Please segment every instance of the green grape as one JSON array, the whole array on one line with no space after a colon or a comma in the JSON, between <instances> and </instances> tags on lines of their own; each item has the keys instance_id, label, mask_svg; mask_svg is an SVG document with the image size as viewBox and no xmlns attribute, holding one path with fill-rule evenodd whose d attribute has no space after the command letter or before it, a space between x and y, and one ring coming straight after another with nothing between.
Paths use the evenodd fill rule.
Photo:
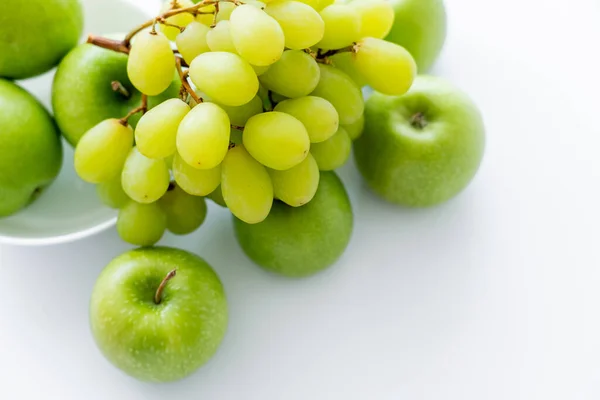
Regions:
<instances>
[{"instance_id":1,"label":"green grape","mask_svg":"<svg viewBox=\"0 0 600 400\"><path fill-rule=\"evenodd\" d=\"M356 0L349 3L349 6L357 10L361 20L360 38L370 37L382 39L386 37L390 31L393 25L395 17L395 13L391 2L386 0Z\"/></svg>"},{"instance_id":2,"label":"green grape","mask_svg":"<svg viewBox=\"0 0 600 400\"><path fill-rule=\"evenodd\" d=\"M346 125L342 125L342 128L344 128L348 134L351 140L355 140L359 138L362 134L364 127L365 120L364 117L364 113L358 120L351 124Z\"/></svg>"},{"instance_id":3,"label":"green grape","mask_svg":"<svg viewBox=\"0 0 600 400\"><path fill-rule=\"evenodd\" d=\"M360 39L361 21L359 13L353 8L347 5L341 4L334 4L323 9L320 13L325 25L323 37L316 47L327 50L343 48L352 45L352 43Z\"/></svg>"},{"instance_id":4,"label":"green grape","mask_svg":"<svg viewBox=\"0 0 600 400\"><path fill-rule=\"evenodd\" d=\"M122 173L121 178L123 189L130 198L139 203L151 203L156 201L162 197L167 190L169 185L170 177L169 171L164 160L160 159L151 159L141 154L135 146L131 151L125 162Z\"/></svg>"},{"instance_id":5,"label":"green grape","mask_svg":"<svg viewBox=\"0 0 600 400\"><path fill-rule=\"evenodd\" d=\"M262 10L251 5L246 4L238 6L231 14L230 19L231 24L230 28L232 40L239 54L252 65L263 66L271 65L279 59L284 51L285 41L284 33L278 22L267 14Z\"/></svg>"},{"instance_id":6,"label":"green grape","mask_svg":"<svg viewBox=\"0 0 600 400\"><path fill-rule=\"evenodd\" d=\"M357 44L358 49L353 59L356 68L365 79L368 84L375 90L384 94L398 96L406 93L411 87L417 72L417 66L414 59L406 49L396 44L380 39L366 37Z\"/></svg>"},{"instance_id":7,"label":"green grape","mask_svg":"<svg viewBox=\"0 0 600 400\"><path fill-rule=\"evenodd\" d=\"M213 14L207 14L210 13L214 13L215 11L215 7L214 5L210 5L201 8L200 11L204 12L206 14L198 14L196 17L196 21L203 24L207 26L211 26L213 22L214 18Z\"/></svg>"},{"instance_id":8,"label":"green grape","mask_svg":"<svg viewBox=\"0 0 600 400\"><path fill-rule=\"evenodd\" d=\"M251 65L257 76L261 76L263 74L268 70L270 66L259 66Z\"/></svg>"},{"instance_id":9,"label":"green grape","mask_svg":"<svg viewBox=\"0 0 600 400\"><path fill-rule=\"evenodd\" d=\"M301 50L315 45L323 38L324 30L324 22L318 12L308 5L297 1L287 0L276 1L267 5L265 12L275 19L280 25L284 33L285 39L285 46L290 49Z\"/></svg>"},{"instance_id":10,"label":"green grape","mask_svg":"<svg viewBox=\"0 0 600 400\"><path fill-rule=\"evenodd\" d=\"M207 41L207 35L210 30L209 27L198 22L193 22L188 25L184 31L176 37L176 42L177 48L183 57L185 61L189 64L200 54L210 51Z\"/></svg>"},{"instance_id":11,"label":"green grape","mask_svg":"<svg viewBox=\"0 0 600 400\"><path fill-rule=\"evenodd\" d=\"M309 154L304 161L292 168L284 171L268 170L273 183L274 193L274 197L293 207L298 207L308 203L314 196L317 190L319 183L320 174L318 166L313 156Z\"/></svg>"},{"instance_id":12,"label":"green grape","mask_svg":"<svg viewBox=\"0 0 600 400\"><path fill-rule=\"evenodd\" d=\"M351 151L351 140L344 128L340 127L336 133L329 139L323 142L314 144L311 147L311 153L315 159L320 170L325 171L330 171L341 167L349 158Z\"/></svg>"},{"instance_id":13,"label":"green grape","mask_svg":"<svg viewBox=\"0 0 600 400\"><path fill-rule=\"evenodd\" d=\"M128 243L138 246L151 246L157 243L163 237L167 224L166 214L157 203L145 204L141 204L134 201L129 201L119 212L117 220L117 231L122 240Z\"/></svg>"},{"instance_id":14,"label":"green grape","mask_svg":"<svg viewBox=\"0 0 600 400\"><path fill-rule=\"evenodd\" d=\"M159 200L159 204L165 213L167 220L167 229L172 233L178 235L184 235L192 233L200 227L206 218L207 210L206 203L204 198L188 194L176 185L171 184L168 190L163 197Z\"/></svg>"},{"instance_id":15,"label":"green grape","mask_svg":"<svg viewBox=\"0 0 600 400\"><path fill-rule=\"evenodd\" d=\"M275 92L271 92L271 99L272 101L275 105L279 103L289 99L289 98L284 96L280 94Z\"/></svg>"},{"instance_id":16,"label":"green grape","mask_svg":"<svg viewBox=\"0 0 600 400\"><path fill-rule=\"evenodd\" d=\"M364 102L362 92L356 83L345 73L329 65L319 64L320 72L320 79L319 83L311 95L321 97L329 101L334 106L338 113L340 124L350 124L358 120L363 113L364 109Z\"/></svg>"},{"instance_id":17,"label":"green grape","mask_svg":"<svg viewBox=\"0 0 600 400\"><path fill-rule=\"evenodd\" d=\"M268 89L289 98L293 98L305 96L312 92L318 84L320 76L320 71L317 62L308 54L300 50L286 50L278 61L273 64L260 78L260 82Z\"/></svg>"},{"instance_id":18,"label":"green grape","mask_svg":"<svg viewBox=\"0 0 600 400\"><path fill-rule=\"evenodd\" d=\"M221 166L219 165L211 169L196 169L188 164L176 153L174 157L172 170L175 181L185 192L195 196L205 196L212 192L220 185L221 177Z\"/></svg>"},{"instance_id":19,"label":"green grape","mask_svg":"<svg viewBox=\"0 0 600 400\"><path fill-rule=\"evenodd\" d=\"M230 211L239 219L250 224L258 223L264 220L269 214L273 201L273 188L271 180L266 168L252 157L243 146L236 146L229 150L222 164L222 181L221 186L223 199Z\"/></svg>"},{"instance_id":20,"label":"green grape","mask_svg":"<svg viewBox=\"0 0 600 400\"><path fill-rule=\"evenodd\" d=\"M74 168L80 178L89 183L100 183L109 181L118 176L129 153L133 145L134 137L133 129L129 126L125 126L117 119L108 119L99 123L84 134L79 141L75 149L74 156Z\"/></svg>"},{"instance_id":21,"label":"green grape","mask_svg":"<svg viewBox=\"0 0 600 400\"><path fill-rule=\"evenodd\" d=\"M142 32L137 34L132 44L127 63L127 74L132 84L141 92L149 96L155 96L166 90L170 85L174 77L175 69L175 58L169 41L163 33Z\"/></svg>"},{"instance_id":22,"label":"green grape","mask_svg":"<svg viewBox=\"0 0 600 400\"><path fill-rule=\"evenodd\" d=\"M125 193L122 188L121 178L119 174L118 176L109 181L101 183L96 186L96 191L98 196L102 203L111 208L117 209L121 208L127 204L130 200L126 193Z\"/></svg>"},{"instance_id":23,"label":"green grape","mask_svg":"<svg viewBox=\"0 0 600 400\"><path fill-rule=\"evenodd\" d=\"M224 52L228 52L237 54L237 51L233 43L230 32L230 22L227 20L218 22L216 26L209 31L206 36L206 41L211 51L215 52L220 51Z\"/></svg>"},{"instance_id":24,"label":"green grape","mask_svg":"<svg viewBox=\"0 0 600 400\"><path fill-rule=\"evenodd\" d=\"M178 152L182 159L191 166L200 169L210 169L214 168L221 163L227 151L229 145L230 129L230 121L225 111L216 104L204 102L198 105L191 110L181 123L178 130L176 142Z\"/></svg>"},{"instance_id":25,"label":"green grape","mask_svg":"<svg viewBox=\"0 0 600 400\"><path fill-rule=\"evenodd\" d=\"M310 6L317 11L320 11L326 7L331 5L334 4L335 0L297 0L299 1L306 4Z\"/></svg>"},{"instance_id":26,"label":"green grape","mask_svg":"<svg viewBox=\"0 0 600 400\"><path fill-rule=\"evenodd\" d=\"M236 7L234 3L230 2L220 2L219 5L219 11L216 19L217 23L224 20L229 20L231 14L235 8Z\"/></svg>"},{"instance_id":27,"label":"green grape","mask_svg":"<svg viewBox=\"0 0 600 400\"><path fill-rule=\"evenodd\" d=\"M181 27L185 27L194 21L194 16L190 13L182 13L166 18L166 22ZM168 0L162 5L161 14L172 9L180 9L189 7L195 4L190 0ZM180 30L174 27L164 25L160 24L160 29L169 40L175 40L180 31Z\"/></svg>"},{"instance_id":28,"label":"green grape","mask_svg":"<svg viewBox=\"0 0 600 400\"><path fill-rule=\"evenodd\" d=\"M166 164L168 169L171 170L173 167L173 163L174 155L176 154L171 154L171 155L167 157L164 159L165 163Z\"/></svg>"},{"instance_id":29,"label":"green grape","mask_svg":"<svg viewBox=\"0 0 600 400\"><path fill-rule=\"evenodd\" d=\"M232 125L240 126L244 126L249 118L255 115L263 112L263 105L261 99L256 95L251 101L245 104L240 106L234 107L223 105L217 103L227 114Z\"/></svg>"},{"instance_id":30,"label":"green grape","mask_svg":"<svg viewBox=\"0 0 600 400\"><path fill-rule=\"evenodd\" d=\"M248 120L243 133L243 144L247 151L260 163L272 169L281 170L289 169L303 161L309 152L310 142L306 129L300 121L291 115L281 112L274 111L255 115Z\"/></svg>"},{"instance_id":31,"label":"green grape","mask_svg":"<svg viewBox=\"0 0 600 400\"><path fill-rule=\"evenodd\" d=\"M203 53L196 57L190 66L189 74L192 81L197 88L202 92L206 93L213 101L230 106L240 106L247 103L253 99L258 91L259 83L256 74L250 65L237 54L225 52L211 52L207 53Z\"/></svg>"},{"instance_id":32,"label":"green grape","mask_svg":"<svg viewBox=\"0 0 600 400\"><path fill-rule=\"evenodd\" d=\"M145 156L150 158L159 159L167 157L175 152L176 148L176 138L178 127L185 116L190 111L190 107L180 99L169 99L148 111L142 116L137 125L135 131L135 138L137 149Z\"/></svg>"},{"instance_id":33,"label":"green grape","mask_svg":"<svg viewBox=\"0 0 600 400\"><path fill-rule=\"evenodd\" d=\"M220 184L215 190L206 196L208 198L214 202L216 204L222 207L227 207L227 206L224 200Z\"/></svg>"},{"instance_id":34,"label":"green grape","mask_svg":"<svg viewBox=\"0 0 600 400\"><path fill-rule=\"evenodd\" d=\"M339 116L334 106L328 101L320 97L312 96L296 98L283 101L276 106L273 110L289 114L298 119L305 127L309 136L311 143L318 143L326 140L335 134L338 129L339 123Z\"/></svg>"},{"instance_id":35,"label":"green grape","mask_svg":"<svg viewBox=\"0 0 600 400\"><path fill-rule=\"evenodd\" d=\"M364 78L356 68L354 61L355 53L348 51L346 52L341 52L329 57L329 59L334 67L344 72L360 87L368 85Z\"/></svg>"}]
</instances>

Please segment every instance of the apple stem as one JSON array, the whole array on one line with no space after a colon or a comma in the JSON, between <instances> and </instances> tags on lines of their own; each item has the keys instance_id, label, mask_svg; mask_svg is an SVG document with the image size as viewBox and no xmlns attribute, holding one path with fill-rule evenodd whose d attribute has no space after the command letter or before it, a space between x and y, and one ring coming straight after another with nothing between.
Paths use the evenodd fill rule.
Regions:
<instances>
[{"instance_id":1,"label":"apple stem","mask_svg":"<svg viewBox=\"0 0 600 400\"><path fill-rule=\"evenodd\" d=\"M419 129L424 129L428 124L428 122L425 117L424 113L420 112L418 112L412 116L410 120L411 125L416 128Z\"/></svg>"},{"instance_id":2,"label":"apple stem","mask_svg":"<svg viewBox=\"0 0 600 400\"><path fill-rule=\"evenodd\" d=\"M169 280L176 276L176 270L171 270L165 277L160 284L155 294L154 299L155 304L160 304L162 299L162 294L166 285Z\"/></svg>"},{"instance_id":3,"label":"apple stem","mask_svg":"<svg viewBox=\"0 0 600 400\"><path fill-rule=\"evenodd\" d=\"M182 61L183 61L181 57L176 57L176 68L180 77L182 85L180 92L182 94L185 92L191 96L194 101L198 104L202 103L203 99L197 95L190 85L188 81L189 71L183 71L182 66Z\"/></svg>"},{"instance_id":4,"label":"apple stem","mask_svg":"<svg viewBox=\"0 0 600 400\"><path fill-rule=\"evenodd\" d=\"M122 125L127 126L129 118L130 118L137 113L142 112L143 115L147 110L148 108L148 99L147 95L143 94L142 97L142 101L141 105L133 109L124 117L119 120L119 121Z\"/></svg>"},{"instance_id":5,"label":"apple stem","mask_svg":"<svg viewBox=\"0 0 600 400\"><path fill-rule=\"evenodd\" d=\"M121 94L124 98L128 99L130 98L130 94L126 87L120 82L118 81L112 81L111 84L112 90Z\"/></svg>"}]
</instances>

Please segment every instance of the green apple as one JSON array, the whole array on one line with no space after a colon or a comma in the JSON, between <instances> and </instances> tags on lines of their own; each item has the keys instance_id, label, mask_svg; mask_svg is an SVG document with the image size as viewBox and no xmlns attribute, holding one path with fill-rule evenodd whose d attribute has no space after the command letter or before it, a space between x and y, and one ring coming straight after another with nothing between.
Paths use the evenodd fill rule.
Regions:
<instances>
[{"instance_id":1,"label":"green apple","mask_svg":"<svg viewBox=\"0 0 600 400\"><path fill-rule=\"evenodd\" d=\"M127 75L127 55L104 49L91 44L81 44L70 52L62 61L58 68L54 79L52 91L52 105L57 123L64 136L71 144L76 145L83 134L103 120L110 118L119 118L125 116L128 112L141 104L141 93L134 88ZM174 70L174 80L167 90L158 96L149 98L148 106L151 108L169 98L177 97L179 93L180 81ZM141 115L137 114L128 120L134 128Z\"/></svg>"},{"instance_id":2,"label":"green apple","mask_svg":"<svg viewBox=\"0 0 600 400\"><path fill-rule=\"evenodd\" d=\"M43 73L56 66L59 62L78 42L83 29L83 13L81 3L77 0L30 0L26 2L19 0L2 0L0 15L0 76L15 79L22 79L32 77Z\"/></svg>"},{"instance_id":3,"label":"green apple","mask_svg":"<svg viewBox=\"0 0 600 400\"><path fill-rule=\"evenodd\" d=\"M485 141L485 129L480 111L466 94L442 78L430 76L419 76L408 93L402 96L390 96L374 93L366 103L365 112L365 126L362 136L353 144L357 167L370 187L379 195L390 202L408 206L421 207L436 205L452 198L466 187L478 171L484 153Z\"/></svg>"},{"instance_id":4,"label":"green apple","mask_svg":"<svg viewBox=\"0 0 600 400\"><path fill-rule=\"evenodd\" d=\"M444 45L446 36L447 26L446 11L443 0L390 0L395 12L395 18L393 26L386 39L404 47L412 54L417 64L419 73L426 73L436 60Z\"/></svg>"},{"instance_id":5,"label":"green apple","mask_svg":"<svg viewBox=\"0 0 600 400\"><path fill-rule=\"evenodd\" d=\"M351 204L343 184L334 172L321 172L320 183L314 198L308 203L300 207L291 207L279 201L275 201L269 215L264 221L257 224L247 224L234 217L234 225L236 237L241 247L248 257L266 270L290 277L304 277L315 274L331 266L344 252L351 238L353 227L353 214Z\"/></svg>"},{"instance_id":6,"label":"green apple","mask_svg":"<svg viewBox=\"0 0 600 400\"><path fill-rule=\"evenodd\" d=\"M0 217L8 216L26 207L40 194L43 189L53 182L60 170L62 162L62 148L60 134L47 110L30 94L25 90L11 82L0 79L0 147Z\"/></svg>"},{"instance_id":7,"label":"green apple","mask_svg":"<svg viewBox=\"0 0 600 400\"><path fill-rule=\"evenodd\" d=\"M113 259L101 273L93 289L90 306L90 320L93 337L104 356L117 367L129 375L143 381L164 382L179 380L191 374L208 361L217 351L225 335L228 322L227 301L221 281L212 268L200 257L182 250L165 247L147 247L129 251Z\"/></svg>"}]
</instances>

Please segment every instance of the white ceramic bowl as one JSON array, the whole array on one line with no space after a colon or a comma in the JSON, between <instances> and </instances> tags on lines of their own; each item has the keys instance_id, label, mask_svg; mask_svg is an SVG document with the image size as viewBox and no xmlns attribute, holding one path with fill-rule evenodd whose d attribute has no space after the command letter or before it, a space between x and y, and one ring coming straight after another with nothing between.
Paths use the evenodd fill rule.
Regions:
<instances>
[{"instance_id":1,"label":"white ceramic bowl","mask_svg":"<svg viewBox=\"0 0 600 400\"><path fill-rule=\"evenodd\" d=\"M0 243L23 245L44 245L68 242L83 238L114 226L116 219L116 211L103 206L96 197L94 186L84 182L76 176L73 166L73 149L64 141L64 157L62 170L59 176L49 189L29 207L12 216L0 219ZM81 0L85 13L85 23L83 40L89 33L102 34L117 32L127 32L137 25L153 17L158 7L158 1L152 0ZM18 82L40 100L51 111L51 89L54 70L41 76Z\"/></svg>"}]
</instances>

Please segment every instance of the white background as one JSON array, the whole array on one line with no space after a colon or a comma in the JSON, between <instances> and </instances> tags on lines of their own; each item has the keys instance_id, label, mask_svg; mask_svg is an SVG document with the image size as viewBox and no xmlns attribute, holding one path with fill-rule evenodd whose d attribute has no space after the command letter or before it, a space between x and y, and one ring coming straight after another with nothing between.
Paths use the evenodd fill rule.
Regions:
<instances>
[{"instance_id":1,"label":"white background","mask_svg":"<svg viewBox=\"0 0 600 400\"><path fill-rule=\"evenodd\" d=\"M336 266L317 277L296 282L272 276L253 266L235 244L227 211L212 208L205 228L185 239L166 238L162 244L179 246L202 255L218 270L227 290L231 311L230 330L217 356L206 367L180 383L154 386L133 380L111 366L96 349L88 329L88 301L95 279L104 265L127 248L112 230L76 243L43 248L0 247L0 386L2 399L149 399L272 400L345 399L471 400L600 399L600 56L600 2L596 0L447 0L450 27L446 48L434 72L447 77L469 93L481 108L487 124L488 144L484 165L467 191L442 207L418 211L400 209L381 202L366 190L352 164L340 171L356 210L356 230L348 251Z\"/></svg>"}]
</instances>

